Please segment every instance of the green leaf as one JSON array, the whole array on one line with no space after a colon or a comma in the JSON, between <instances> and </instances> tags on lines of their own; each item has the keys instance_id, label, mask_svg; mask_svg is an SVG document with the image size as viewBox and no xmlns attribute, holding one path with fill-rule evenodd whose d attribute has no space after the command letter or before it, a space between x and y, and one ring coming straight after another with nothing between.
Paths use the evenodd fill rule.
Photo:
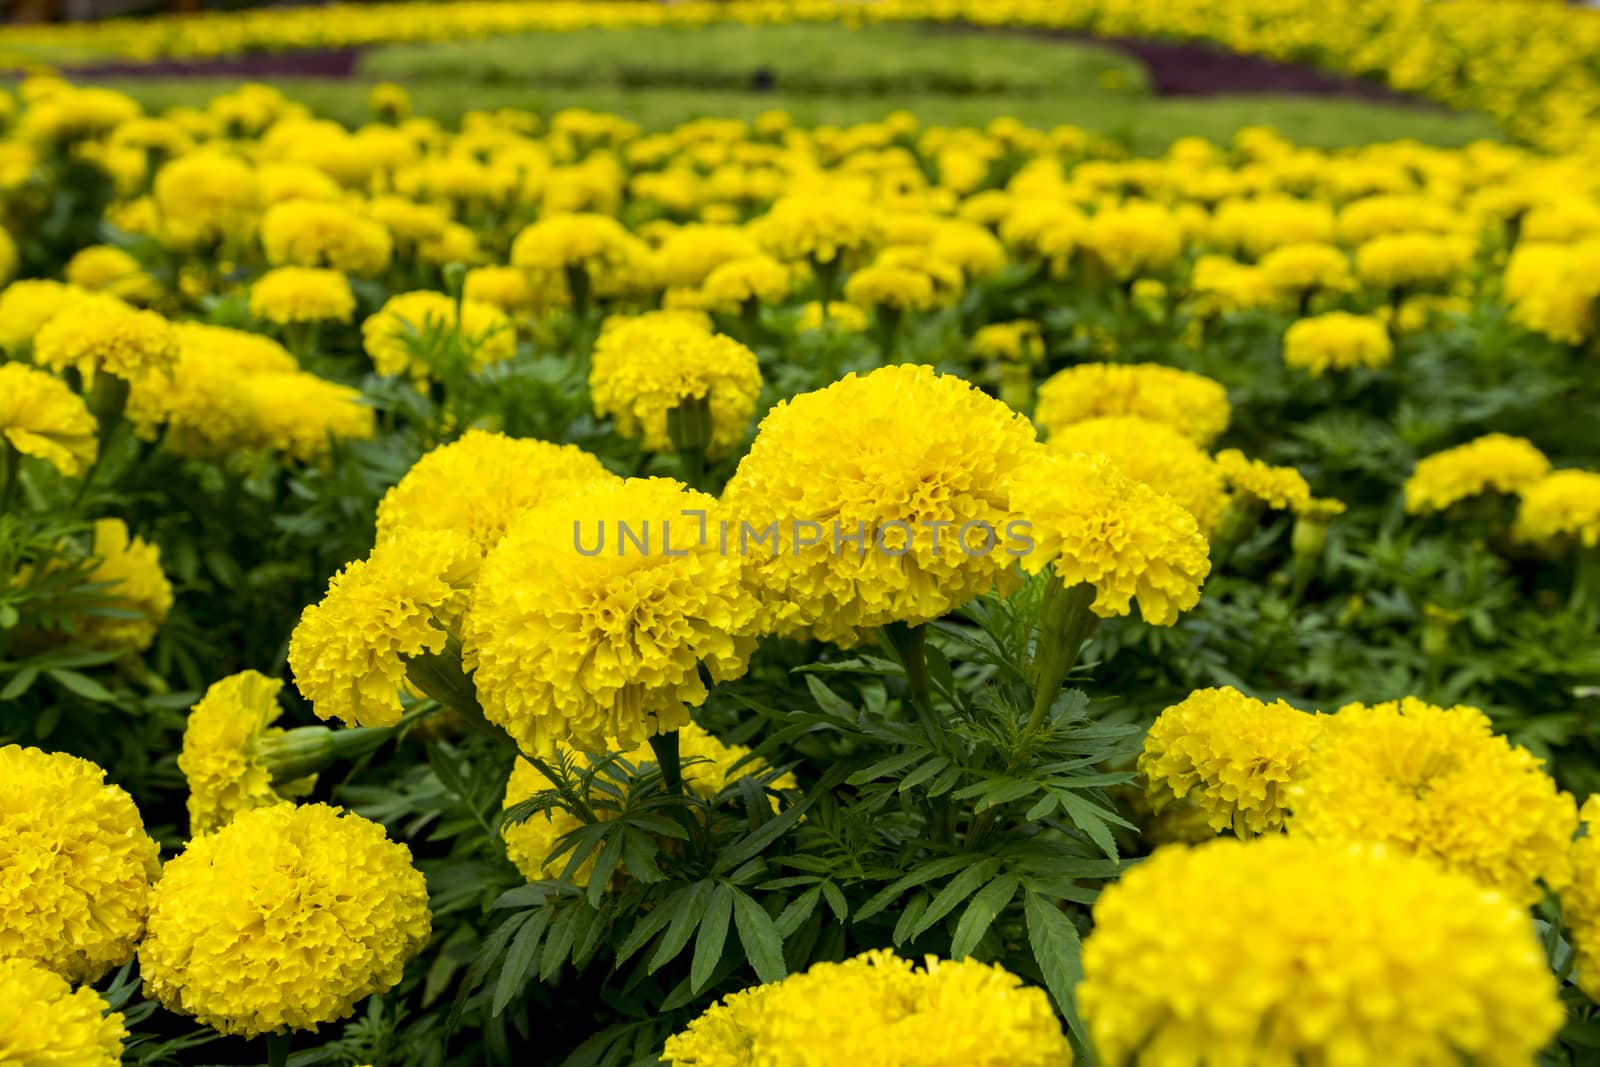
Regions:
<instances>
[{"instance_id":1,"label":"green leaf","mask_svg":"<svg viewBox=\"0 0 1600 1067\"><path fill-rule=\"evenodd\" d=\"M766 909L759 903L741 891L735 890L733 900L735 925L747 958L761 982L770 983L783 980L788 974L783 955L783 937Z\"/></svg>"},{"instance_id":2,"label":"green leaf","mask_svg":"<svg viewBox=\"0 0 1600 1067\"><path fill-rule=\"evenodd\" d=\"M530 915L518 931L507 952L496 983L492 1001L491 1015L498 1016L519 990L531 971L540 941L551 919L551 911L544 909Z\"/></svg>"},{"instance_id":3,"label":"green leaf","mask_svg":"<svg viewBox=\"0 0 1600 1067\"><path fill-rule=\"evenodd\" d=\"M571 949L576 933L578 915L587 909L580 903L565 908L552 925L545 943L539 969L540 980L547 983L556 975Z\"/></svg>"},{"instance_id":4,"label":"green leaf","mask_svg":"<svg viewBox=\"0 0 1600 1067\"><path fill-rule=\"evenodd\" d=\"M1029 891L1025 896L1024 908L1030 946L1047 988L1072 1032L1084 1049L1092 1047L1077 1010L1074 991L1082 977L1081 962L1081 944L1077 929L1063 912L1035 892Z\"/></svg>"},{"instance_id":5,"label":"green leaf","mask_svg":"<svg viewBox=\"0 0 1600 1067\"><path fill-rule=\"evenodd\" d=\"M763 850L796 825L813 800L807 797L743 837L728 848L720 852L713 867L713 874L724 874L760 854Z\"/></svg>"},{"instance_id":6,"label":"green leaf","mask_svg":"<svg viewBox=\"0 0 1600 1067\"><path fill-rule=\"evenodd\" d=\"M921 751L915 751L890 756L850 775L845 781L851 785L862 785L886 777L892 777L922 759L925 753Z\"/></svg>"},{"instance_id":7,"label":"green leaf","mask_svg":"<svg viewBox=\"0 0 1600 1067\"><path fill-rule=\"evenodd\" d=\"M116 699L113 694L91 678L75 671L63 669L51 669L46 671L46 675L77 695L93 702L102 703L112 702Z\"/></svg>"},{"instance_id":8,"label":"green leaf","mask_svg":"<svg viewBox=\"0 0 1600 1067\"><path fill-rule=\"evenodd\" d=\"M590 875L587 890L587 899L591 907L598 907L602 897L622 856L626 841L627 831L626 827L616 827L609 835L604 846L600 851Z\"/></svg>"},{"instance_id":9,"label":"green leaf","mask_svg":"<svg viewBox=\"0 0 1600 1067\"><path fill-rule=\"evenodd\" d=\"M1096 806L1069 792L1059 792L1055 794L1061 806L1078 829L1082 831L1110 858L1118 859L1118 850L1107 823L1111 820L1123 825L1128 825L1116 815Z\"/></svg>"},{"instance_id":10,"label":"green leaf","mask_svg":"<svg viewBox=\"0 0 1600 1067\"><path fill-rule=\"evenodd\" d=\"M705 914L706 898L711 891L711 883L699 880L686 888L687 900L675 913L647 966L647 972L653 974L677 956L686 946L691 936Z\"/></svg>"},{"instance_id":11,"label":"green leaf","mask_svg":"<svg viewBox=\"0 0 1600 1067\"><path fill-rule=\"evenodd\" d=\"M941 756L931 758L905 776L899 786L899 791L905 793L950 767L949 760Z\"/></svg>"},{"instance_id":12,"label":"green leaf","mask_svg":"<svg viewBox=\"0 0 1600 1067\"><path fill-rule=\"evenodd\" d=\"M776 926L782 936L787 937L791 935L807 920L817 907L821 896L821 884L811 887L788 904L776 919Z\"/></svg>"},{"instance_id":13,"label":"green leaf","mask_svg":"<svg viewBox=\"0 0 1600 1067\"><path fill-rule=\"evenodd\" d=\"M958 905L969 898L989 879L995 875L1000 865L999 860L987 858L967 868L950 880L936 895L912 930L912 937L918 936L947 915Z\"/></svg>"},{"instance_id":14,"label":"green leaf","mask_svg":"<svg viewBox=\"0 0 1600 1067\"><path fill-rule=\"evenodd\" d=\"M941 877L952 874L968 866L972 862L969 856L950 856L926 862L895 881L876 894L856 911L856 922L863 921L883 910L910 889Z\"/></svg>"},{"instance_id":15,"label":"green leaf","mask_svg":"<svg viewBox=\"0 0 1600 1067\"><path fill-rule=\"evenodd\" d=\"M0 701L11 701L21 696L32 686L39 676L39 671L33 667L23 667L17 671L3 689L0 689Z\"/></svg>"},{"instance_id":16,"label":"green leaf","mask_svg":"<svg viewBox=\"0 0 1600 1067\"><path fill-rule=\"evenodd\" d=\"M619 966L642 948L652 938L663 929L679 910L687 904L693 885L679 889L648 912L633 928L618 949L616 961Z\"/></svg>"},{"instance_id":17,"label":"green leaf","mask_svg":"<svg viewBox=\"0 0 1600 1067\"><path fill-rule=\"evenodd\" d=\"M855 709L835 693L815 675L807 674L805 678L806 684L819 708L830 715L852 720L857 716Z\"/></svg>"},{"instance_id":18,"label":"green leaf","mask_svg":"<svg viewBox=\"0 0 1600 1067\"><path fill-rule=\"evenodd\" d=\"M896 924L892 936L894 943L897 947L910 938L912 929L920 919L927 906L929 898L925 892L919 892L909 901Z\"/></svg>"},{"instance_id":19,"label":"green leaf","mask_svg":"<svg viewBox=\"0 0 1600 1067\"><path fill-rule=\"evenodd\" d=\"M950 952L952 958L961 959L971 954L999 914L1012 900L1021 881L1014 875L1005 874L997 877L973 896L956 927Z\"/></svg>"},{"instance_id":20,"label":"green leaf","mask_svg":"<svg viewBox=\"0 0 1600 1067\"><path fill-rule=\"evenodd\" d=\"M690 979L692 990L698 993L707 984L720 961L732 916L734 888L726 883L719 883L713 892L704 917L700 924L691 966Z\"/></svg>"},{"instance_id":21,"label":"green leaf","mask_svg":"<svg viewBox=\"0 0 1600 1067\"><path fill-rule=\"evenodd\" d=\"M830 881L821 883L823 894L830 908L840 923L844 923L848 917L849 911L847 902L841 890Z\"/></svg>"}]
</instances>

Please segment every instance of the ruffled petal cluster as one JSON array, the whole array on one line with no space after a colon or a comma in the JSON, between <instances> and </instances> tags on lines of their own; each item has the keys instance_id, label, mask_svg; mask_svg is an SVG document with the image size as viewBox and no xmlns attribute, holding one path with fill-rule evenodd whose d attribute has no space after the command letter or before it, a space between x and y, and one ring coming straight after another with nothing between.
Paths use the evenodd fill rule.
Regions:
<instances>
[{"instance_id":1,"label":"ruffled petal cluster","mask_svg":"<svg viewBox=\"0 0 1600 1067\"><path fill-rule=\"evenodd\" d=\"M278 267L263 274L251 286L249 303L251 314L257 318L282 326L297 323L330 322L350 322L355 310L355 299L347 279L341 271L308 267Z\"/></svg>"},{"instance_id":2,"label":"ruffled petal cluster","mask_svg":"<svg viewBox=\"0 0 1600 1067\"><path fill-rule=\"evenodd\" d=\"M277 698L283 683L254 671L244 671L213 683L189 714L178 762L191 792L187 804L192 836L202 835L225 825L241 811L284 802L289 797L305 793L313 782L306 780L274 786L273 773L264 757L264 745L285 731L272 725L283 712Z\"/></svg>"},{"instance_id":3,"label":"ruffled petal cluster","mask_svg":"<svg viewBox=\"0 0 1600 1067\"><path fill-rule=\"evenodd\" d=\"M1427 1064L1475 1063L1530 1067L1566 1016L1527 911L1468 878L1397 851L1270 836L1247 842L1224 838L1195 847L1165 846L1102 892L1094 908L1094 929L1083 945L1079 1006L1102 1064L1107 1067L1241 1065Z\"/></svg>"},{"instance_id":4,"label":"ruffled petal cluster","mask_svg":"<svg viewBox=\"0 0 1600 1067\"><path fill-rule=\"evenodd\" d=\"M63 977L36 963L22 958L0 958L0 1062L18 1067L120 1067L127 1031L120 1012L110 1012L106 1003L95 990L85 985L75 991Z\"/></svg>"},{"instance_id":5,"label":"ruffled petal cluster","mask_svg":"<svg viewBox=\"0 0 1600 1067\"><path fill-rule=\"evenodd\" d=\"M754 987L724 998L667 1040L662 1059L671 1067L835 1067L849 1063L912 1067L1071 1067L1072 1052L1046 994L998 966L973 960L945 961L927 956L922 969L886 950L874 950L839 963L823 962L777 983Z\"/></svg>"},{"instance_id":6,"label":"ruffled petal cluster","mask_svg":"<svg viewBox=\"0 0 1600 1067\"><path fill-rule=\"evenodd\" d=\"M97 294L73 298L40 328L34 338L34 358L39 365L59 371L72 367L88 378L98 371L130 381L150 372L168 373L177 356L177 343L171 323L154 312L137 310L115 297Z\"/></svg>"},{"instance_id":7,"label":"ruffled petal cluster","mask_svg":"<svg viewBox=\"0 0 1600 1067\"><path fill-rule=\"evenodd\" d=\"M93 594L123 615L83 614L76 620L77 639L91 647L139 652L149 647L174 602L173 589L160 565L160 549L131 534L121 519L102 519L94 524L93 562L88 578L99 587Z\"/></svg>"},{"instance_id":8,"label":"ruffled petal cluster","mask_svg":"<svg viewBox=\"0 0 1600 1067\"><path fill-rule=\"evenodd\" d=\"M1065 426L1053 432L1047 444L1052 451L1065 454L1077 452L1102 455L1127 476L1173 499L1193 515L1203 533L1212 530L1228 504L1223 479L1213 460L1189 438L1168 425L1135 415L1091 418Z\"/></svg>"},{"instance_id":9,"label":"ruffled petal cluster","mask_svg":"<svg viewBox=\"0 0 1600 1067\"><path fill-rule=\"evenodd\" d=\"M1413 514L1443 511L1459 501L1491 491L1508 494L1522 491L1540 480L1550 470L1550 461L1531 442L1523 438L1494 433L1428 456L1419 462L1404 487L1407 512Z\"/></svg>"},{"instance_id":10,"label":"ruffled petal cluster","mask_svg":"<svg viewBox=\"0 0 1600 1067\"><path fill-rule=\"evenodd\" d=\"M190 1016L222 1033L248 1036L306 1029L347 1017L364 997L393 988L408 961L427 941L432 927L427 887L406 846L389 840L381 825L322 803L302 806L279 805L243 812L223 829L191 841L183 853L168 863L151 899L149 930L138 954L146 992L171 1011Z\"/></svg>"},{"instance_id":11,"label":"ruffled petal cluster","mask_svg":"<svg viewBox=\"0 0 1600 1067\"><path fill-rule=\"evenodd\" d=\"M1374 369L1387 365L1393 357L1393 344L1382 321L1373 317L1336 311L1297 321L1289 327L1284 336L1283 358L1286 366L1303 369L1318 377L1329 370Z\"/></svg>"},{"instance_id":12,"label":"ruffled petal cluster","mask_svg":"<svg viewBox=\"0 0 1600 1067\"><path fill-rule=\"evenodd\" d=\"M95 982L109 970L129 961L144 930L151 881L159 875L158 846L145 832L138 810L125 790L104 782L105 771L85 759L13 745L0 747L0 958L33 959L74 982ZM0 999L0 1013L9 1005Z\"/></svg>"},{"instance_id":13,"label":"ruffled petal cluster","mask_svg":"<svg viewBox=\"0 0 1600 1067\"><path fill-rule=\"evenodd\" d=\"M1275 466L1247 457L1237 449L1226 449L1215 456L1215 463L1230 491L1235 495L1252 499L1269 508L1300 513L1315 507L1309 483L1295 468Z\"/></svg>"},{"instance_id":14,"label":"ruffled petal cluster","mask_svg":"<svg viewBox=\"0 0 1600 1067\"><path fill-rule=\"evenodd\" d=\"M75 476L94 461L97 451L97 423L80 397L58 378L18 363L0 364L0 433L8 445L23 454L41 458L68 477Z\"/></svg>"},{"instance_id":15,"label":"ruffled petal cluster","mask_svg":"<svg viewBox=\"0 0 1600 1067\"><path fill-rule=\"evenodd\" d=\"M1591 549L1600 544L1600 473L1585 470L1567 469L1550 473L1524 488L1512 534L1519 541L1547 545L1577 543Z\"/></svg>"},{"instance_id":16,"label":"ruffled petal cluster","mask_svg":"<svg viewBox=\"0 0 1600 1067\"><path fill-rule=\"evenodd\" d=\"M1154 364L1088 363L1070 367L1057 373L1039 386L1035 420L1047 433L1089 418L1111 415L1136 415L1169 425L1205 448L1227 429L1232 413L1223 385L1194 373Z\"/></svg>"},{"instance_id":17,"label":"ruffled petal cluster","mask_svg":"<svg viewBox=\"0 0 1600 1067\"><path fill-rule=\"evenodd\" d=\"M495 306L463 299L458 322L457 302L445 293L422 290L393 295L379 311L362 322L363 345L380 375L395 375L408 372L420 380L434 372L424 357L430 353L430 342L440 331L458 331L470 371L476 372L514 357L516 349L516 328L507 314Z\"/></svg>"}]
</instances>

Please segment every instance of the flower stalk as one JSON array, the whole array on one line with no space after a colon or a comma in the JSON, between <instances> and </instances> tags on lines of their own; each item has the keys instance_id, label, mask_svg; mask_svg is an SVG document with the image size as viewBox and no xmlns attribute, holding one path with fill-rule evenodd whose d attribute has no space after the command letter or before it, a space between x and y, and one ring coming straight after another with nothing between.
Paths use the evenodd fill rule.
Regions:
<instances>
[{"instance_id":1,"label":"flower stalk","mask_svg":"<svg viewBox=\"0 0 1600 1067\"><path fill-rule=\"evenodd\" d=\"M1086 582L1067 587L1051 572L1040 609L1039 630L1032 667L1034 700L1029 722L1029 730L1037 730L1044 722L1064 682L1076 664L1083 645L1094 631L1099 621L1090 608L1096 597L1096 588Z\"/></svg>"}]
</instances>

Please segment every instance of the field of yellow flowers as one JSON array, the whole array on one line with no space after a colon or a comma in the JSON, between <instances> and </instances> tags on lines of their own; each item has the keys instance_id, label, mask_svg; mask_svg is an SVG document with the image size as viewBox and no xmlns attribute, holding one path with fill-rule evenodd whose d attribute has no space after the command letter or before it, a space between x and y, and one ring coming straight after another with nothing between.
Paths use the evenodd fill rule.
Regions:
<instances>
[{"instance_id":1,"label":"field of yellow flowers","mask_svg":"<svg viewBox=\"0 0 1600 1067\"><path fill-rule=\"evenodd\" d=\"M1600 1057L1600 591L1600 179L1592 123L1600 17L1519 3L1298 3L1147 5L883 1L869 15L1193 36L1362 73L1495 114L1513 141L1311 150L1262 127L1140 158L1077 126L936 127L903 110L866 125L805 127L781 110L652 130L600 111L470 111L458 125L414 115L405 87L381 84L353 129L259 83L152 115L125 94L35 72L0 96L0 1067L501 1067L1067 1067L1580 1067ZM4 32L0 55L62 48L146 57L718 17L815 20L869 11L835 3L506 3L354 7Z\"/></svg>"}]
</instances>

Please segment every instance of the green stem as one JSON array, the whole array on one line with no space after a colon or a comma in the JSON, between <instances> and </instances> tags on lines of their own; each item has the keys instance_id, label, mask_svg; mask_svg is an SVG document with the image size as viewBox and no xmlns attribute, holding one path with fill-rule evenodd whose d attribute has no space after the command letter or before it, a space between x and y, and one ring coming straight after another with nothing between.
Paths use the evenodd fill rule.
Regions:
<instances>
[{"instance_id":1,"label":"green stem","mask_svg":"<svg viewBox=\"0 0 1600 1067\"><path fill-rule=\"evenodd\" d=\"M691 489L706 490L706 452L712 439L713 423L708 396L686 397L667 413L668 435L678 459L683 480Z\"/></svg>"},{"instance_id":2,"label":"green stem","mask_svg":"<svg viewBox=\"0 0 1600 1067\"><path fill-rule=\"evenodd\" d=\"M888 364L895 362L899 338L904 317L904 312L898 308L880 307L876 313L880 336L880 346L882 362Z\"/></svg>"},{"instance_id":3,"label":"green stem","mask_svg":"<svg viewBox=\"0 0 1600 1067\"><path fill-rule=\"evenodd\" d=\"M3 475L0 475L0 514L8 513L11 509L20 483L20 453L4 439L0 439L0 453L3 453Z\"/></svg>"},{"instance_id":4,"label":"green stem","mask_svg":"<svg viewBox=\"0 0 1600 1067\"><path fill-rule=\"evenodd\" d=\"M1035 731L1042 725L1063 684L1075 665L1084 642L1091 636L1099 621L1090 608L1096 596L1096 588L1087 582L1066 587L1051 570L1040 611L1040 627L1032 667L1034 699L1028 728Z\"/></svg>"},{"instance_id":5,"label":"green stem","mask_svg":"<svg viewBox=\"0 0 1600 1067\"><path fill-rule=\"evenodd\" d=\"M282 1033L270 1033L265 1035L267 1054L267 1067L287 1067L292 1038L292 1034L288 1032Z\"/></svg>"},{"instance_id":6,"label":"green stem","mask_svg":"<svg viewBox=\"0 0 1600 1067\"><path fill-rule=\"evenodd\" d=\"M682 796L684 792L680 754L679 733L676 729L663 733L658 733L649 737L649 743L654 754L668 792L676 796Z\"/></svg>"},{"instance_id":7,"label":"green stem","mask_svg":"<svg viewBox=\"0 0 1600 1067\"><path fill-rule=\"evenodd\" d=\"M931 744L938 749L943 749L943 728L935 714L926 660L926 625L910 626L902 622L894 622L883 626L883 634L904 669L913 706Z\"/></svg>"}]
</instances>

